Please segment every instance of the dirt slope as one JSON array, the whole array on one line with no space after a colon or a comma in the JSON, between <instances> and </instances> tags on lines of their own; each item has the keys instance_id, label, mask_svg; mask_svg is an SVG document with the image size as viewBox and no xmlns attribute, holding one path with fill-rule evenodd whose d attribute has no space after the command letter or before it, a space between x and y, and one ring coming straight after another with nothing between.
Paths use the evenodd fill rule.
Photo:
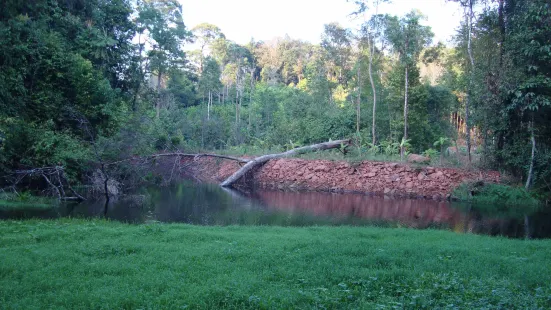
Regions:
<instances>
[{"instance_id":1,"label":"dirt slope","mask_svg":"<svg viewBox=\"0 0 551 310\"><path fill-rule=\"evenodd\" d=\"M401 163L392 163L364 161L359 163L351 163L342 161L291 159L272 160L247 177L252 184L259 187L292 190L349 192L357 192L381 195L424 198L439 200L448 198L454 188L464 181L471 180L483 180L491 182L499 182L499 172L476 172L450 168L416 167ZM210 179L217 182L225 179L239 168L239 164L235 162L210 158L200 158L193 169L195 175L203 179Z\"/></svg>"}]
</instances>

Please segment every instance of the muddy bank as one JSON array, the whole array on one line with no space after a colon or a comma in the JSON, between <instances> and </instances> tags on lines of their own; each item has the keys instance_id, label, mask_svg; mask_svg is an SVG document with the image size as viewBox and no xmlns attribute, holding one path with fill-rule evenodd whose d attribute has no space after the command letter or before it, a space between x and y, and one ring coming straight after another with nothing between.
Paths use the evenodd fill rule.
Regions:
<instances>
[{"instance_id":1,"label":"muddy bank","mask_svg":"<svg viewBox=\"0 0 551 310\"><path fill-rule=\"evenodd\" d=\"M270 161L247 177L247 182L257 187L271 189L312 191L353 192L380 195L441 200L447 199L455 188L461 183L468 180L482 180L490 182L499 182L499 172L489 172L469 171L450 168L418 167L403 163L392 163L364 161L359 163L354 163L324 160L308 160L291 158ZM240 167L238 163L231 161L209 158L200 158L191 169L197 177L219 182L225 179Z\"/></svg>"}]
</instances>

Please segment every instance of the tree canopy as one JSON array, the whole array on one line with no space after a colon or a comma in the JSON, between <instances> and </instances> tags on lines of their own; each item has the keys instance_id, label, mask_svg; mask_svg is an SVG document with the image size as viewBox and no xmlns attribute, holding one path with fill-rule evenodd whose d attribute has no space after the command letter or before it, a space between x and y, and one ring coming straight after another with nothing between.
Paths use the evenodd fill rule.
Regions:
<instances>
[{"instance_id":1,"label":"tree canopy","mask_svg":"<svg viewBox=\"0 0 551 310\"><path fill-rule=\"evenodd\" d=\"M177 0L132 1L128 0L12 1L4 1L0 13L0 169L7 172L26 167L61 165L66 166L73 180L84 182L97 162L166 149L241 149L245 152L289 148L310 143L354 137L359 154L397 155L400 147L403 154L445 152L444 144L473 156L472 166L505 171L520 183L528 182L534 190L551 193L551 6L547 0L500 0L494 5L484 6L484 2L467 0L460 3L465 9L465 20L459 25L452 46L432 41L432 30L423 24L423 14L415 10L402 16L378 14L377 7L381 1L354 1L358 8L351 14L368 16L359 29L348 29L336 23L325 24L319 45L286 36L242 45L231 41L216 24L203 23L189 29L182 17L182 8ZM198 50L185 52L187 46L195 46Z\"/></svg>"}]
</instances>

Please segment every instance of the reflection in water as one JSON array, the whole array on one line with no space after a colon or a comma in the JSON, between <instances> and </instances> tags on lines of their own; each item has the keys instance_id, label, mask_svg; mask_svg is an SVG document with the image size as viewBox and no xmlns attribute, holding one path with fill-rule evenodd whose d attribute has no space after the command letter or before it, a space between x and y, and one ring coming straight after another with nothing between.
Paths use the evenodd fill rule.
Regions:
<instances>
[{"instance_id":1,"label":"reflection in water","mask_svg":"<svg viewBox=\"0 0 551 310\"><path fill-rule=\"evenodd\" d=\"M0 210L0 218L14 218L103 217L126 222L140 223L156 221L165 222L179 222L202 225L271 225L294 226L317 225L375 225L396 227L401 226L417 228L436 228L449 229L459 233L473 233L510 236L522 238L528 231L532 237L538 238L550 236L551 232L548 225L551 214L542 212L526 218L522 216L509 216L483 215L466 208L458 208L447 202L404 199L393 199L354 194L344 194L309 192L305 193L256 190L246 193L221 188L217 185L183 182L169 187L144 189L141 195L131 195L111 200L106 210L103 201L70 204L46 210L20 210L12 211ZM525 221L530 223L529 230L525 230Z\"/></svg>"},{"instance_id":2,"label":"reflection in water","mask_svg":"<svg viewBox=\"0 0 551 310\"><path fill-rule=\"evenodd\" d=\"M396 222L409 227L424 228L442 224L446 225L462 218L462 214L451 208L447 202L442 202L423 200L399 199L391 199L361 195L351 194L321 193L315 192L305 193L270 191L260 191L250 195L275 209L282 210L288 213L310 213L317 216L347 219L365 219Z\"/></svg>"}]
</instances>

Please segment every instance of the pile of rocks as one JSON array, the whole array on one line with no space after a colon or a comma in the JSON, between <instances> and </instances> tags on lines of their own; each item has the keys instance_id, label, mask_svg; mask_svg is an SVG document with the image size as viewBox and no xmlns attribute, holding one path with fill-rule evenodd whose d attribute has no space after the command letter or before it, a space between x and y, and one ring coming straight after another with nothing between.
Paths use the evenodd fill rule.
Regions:
<instances>
[{"instance_id":1,"label":"pile of rocks","mask_svg":"<svg viewBox=\"0 0 551 310\"><path fill-rule=\"evenodd\" d=\"M489 182L499 182L499 176L497 172L484 173L447 168L421 167L416 167L405 164L364 161L356 164L345 162L335 162L324 160L281 159L267 163L254 176L256 185L267 188L311 190L346 192L357 192L432 199L438 200L447 199L455 187L466 180L478 180L482 179Z\"/></svg>"},{"instance_id":2,"label":"pile of rocks","mask_svg":"<svg viewBox=\"0 0 551 310\"><path fill-rule=\"evenodd\" d=\"M248 181L261 188L268 188L286 190L322 191L367 193L380 195L441 200L448 199L454 188L463 182L471 180L483 180L487 182L499 182L499 173L494 171L485 172L448 168L440 168L425 166L417 166L404 163L373 162L367 161L352 163L342 161L291 159L271 160L248 177ZM196 175L202 179L209 179L216 182L222 181L239 169L240 165L237 162L210 158L202 158L194 162Z\"/></svg>"}]
</instances>

